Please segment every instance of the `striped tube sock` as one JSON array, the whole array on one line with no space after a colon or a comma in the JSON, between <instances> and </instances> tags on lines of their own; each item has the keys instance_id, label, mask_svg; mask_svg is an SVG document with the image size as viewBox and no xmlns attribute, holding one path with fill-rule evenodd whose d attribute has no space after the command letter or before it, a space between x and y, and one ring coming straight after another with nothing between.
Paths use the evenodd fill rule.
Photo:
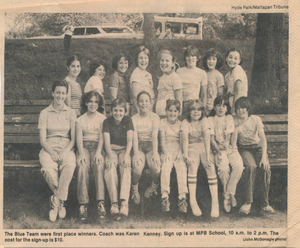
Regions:
<instances>
[{"instance_id":1,"label":"striped tube sock","mask_svg":"<svg viewBox=\"0 0 300 248\"><path fill-rule=\"evenodd\" d=\"M215 176L211 177L208 177L208 182L211 195L212 202L211 213L211 217L218 217L219 215L219 211L218 194L218 184L217 177Z\"/></svg>"},{"instance_id":2,"label":"striped tube sock","mask_svg":"<svg viewBox=\"0 0 300 248\"><path fill-rule=\"evenodd\" d=\"M193 214L193 215L198 216L202 215L202 213L198 205L196 198L196 190L197 180L197 176L193 175L188 175L188 182L189 194L190 204Z\"/></svg>"}]
</instances>

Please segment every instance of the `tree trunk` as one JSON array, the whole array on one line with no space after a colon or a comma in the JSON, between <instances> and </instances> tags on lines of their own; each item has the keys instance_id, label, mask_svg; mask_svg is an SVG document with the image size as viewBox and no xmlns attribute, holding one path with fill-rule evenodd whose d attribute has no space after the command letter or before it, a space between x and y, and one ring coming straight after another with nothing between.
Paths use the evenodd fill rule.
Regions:
<instances>
[{"instance_id":1,"label":"tree trunk","mask_svg":"<svg viewBox=\"0 0 300 248\"><path fill-rule=\"evenodd\" d=\"M265 100L277 100L279 95L279 88L281 76L282 62L283 22L283 14L258 14L257 21L256 41L255 48L254 60L251 83L249 89L249 96L253 99L258 97Z\"/></svg>"},{"instance_id":2,"label":"tree trunk","mask_svg":"<svg viewBox=\"0 0 300 248\"><path fill-rule=\"evenodd\" d=\"M155 31L154 20L154 14L152 13L143 13L144 17L144 34L145 46L150 49L152 56L150 57L156 57L158 50L156 43Z\"/></svg>"}]
</instances>

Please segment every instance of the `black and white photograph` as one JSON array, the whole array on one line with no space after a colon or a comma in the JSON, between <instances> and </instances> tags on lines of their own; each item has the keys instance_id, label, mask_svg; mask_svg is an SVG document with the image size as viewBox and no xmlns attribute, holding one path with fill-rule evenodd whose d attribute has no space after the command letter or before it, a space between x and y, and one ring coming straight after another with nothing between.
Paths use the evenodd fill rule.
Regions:
<instances>
[{"instance_id":1,"label":"black and white photograph","mask_svg":"<svg viewBox=\"0 0 300 248\"><path fill-rule=\"evenodd\" d=\"M89 12L75 11L7 11L4 15L4 69L2 77L3 121L3 219L2 244L6 247L68 246L77 247L139 246L156 247L163 246L226 247L231 246L254 247L269 246L286 247L288 223L288 169L289 90L289 60L290 18L288 2L282 0L280 4L232 4L221 12L212 8L208 11L180 9L176 11L114 11L94 10Z\"/></svg>"}]
</instances>

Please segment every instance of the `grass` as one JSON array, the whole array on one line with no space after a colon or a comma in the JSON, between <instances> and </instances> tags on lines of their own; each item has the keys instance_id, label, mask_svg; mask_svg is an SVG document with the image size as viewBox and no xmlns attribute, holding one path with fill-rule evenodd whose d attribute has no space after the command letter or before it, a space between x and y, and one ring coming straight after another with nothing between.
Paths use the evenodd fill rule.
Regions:
<instances>
[{"instance_id":1,"label":"grass","mask_svg":"<svg viewBox=\"0 0 300 248\"><path fill-rule=\"evenodd\" d=\"M58 80L62 80L67 74L65 63L68 56L64 53L63 40L10 40L6 39L5 44L5 100L11 99L14 100L51 99L51 86L53 81ZM96 58L101 58L107 65L107 76L104 80L104 86L107 98L108 88L108 76L113 73L111 66L111 62L112 58L117 51L123 50L132 53L137 46L143 43L143 40L109 39L72 39L70 54L76 53L80 55L82 59L81 61L82 69L78 79L83 88L88 79L88 66L90 61ZM184 66L183 54L184 48L190 45L194 45L199 48L202 57L207 49L214 47L217 48L224 57L226 51L233 47L240 48L243 52L243 62L242 66L247 74L249 82L251 82L255 40L227 40L223 41L215 40L157 40L157 46L159 50L163 48L174 50L178 63L182 66ZM255 113L287 113L288 55L288 42L285 40L283 48L284 53L282 75L280 93L280 98L273 102L267 102L263 99L255 99ZM154 84L158 84L158 77L162 75L157 60L151 60L148 68L153 77ZM128 71L129 77L135 66L133 62ZM224 75L228 71L225 65L220 70Z\"/></svg>"}]
</instances>

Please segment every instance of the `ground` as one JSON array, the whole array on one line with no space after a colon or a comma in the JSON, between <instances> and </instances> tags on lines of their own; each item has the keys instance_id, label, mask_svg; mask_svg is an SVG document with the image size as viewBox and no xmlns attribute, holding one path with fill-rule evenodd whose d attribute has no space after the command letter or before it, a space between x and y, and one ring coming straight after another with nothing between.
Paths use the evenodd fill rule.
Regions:
<instances>
[{"instance_id":1,"label":"ground","mask_svg":"<svg viewBox=\"0 0 300 248\"><path fill-rule=\"evenodd\" d=\"M200 175L198 185L197 198L203 213L202 217L193 217L189 208L187 216L178 215L176 201L177 194L176 189L172 191L170 196L171 202L171 210L169 215L163 215L160 210L160 201L159 196L153 197L146 205L145 213L142 217L140 206L136 206L133 202L130 202L130 212L128 217L119 221L110 218L109 213L106 219L99 222L96 217L96 210L94 196L93 183L91 183L90 193L91 199L89 211L90 218L87 223L81 223L78 219L78 203L76 199L76 175L71 183L69 197L67 203L67 218L53 223L49 222L48 218L49 204L48 198L52 194L39 171L24 171L20 175L20 179L17 184L13 179L14 173L9 171L5 173L3 223L5 229L111 229L146 229L153 228L155 229L170 228L253 228L258 227L265 228L281 228L287 226L287 176L286 171L277 169L273 171L270 192L270 203L277 212L274 214L264 214L260 212L257 198L249 216L239 214L238 210L243 202L242 191L243 177L239 184L237 195L238 207L228 214L223 211L222 204L223 197L219 186L220 217L215 219L210 218L210 197L206 178L204 174L204 169L199 170ZM176 186L176 181L174 172L173 171L171 185ZM106 204L106 209L109 210L109 203L107 199ZM150 181L144 180L146 184ZM257 195L258 189L255 190Z\"/></svg>"}]
</instances>

